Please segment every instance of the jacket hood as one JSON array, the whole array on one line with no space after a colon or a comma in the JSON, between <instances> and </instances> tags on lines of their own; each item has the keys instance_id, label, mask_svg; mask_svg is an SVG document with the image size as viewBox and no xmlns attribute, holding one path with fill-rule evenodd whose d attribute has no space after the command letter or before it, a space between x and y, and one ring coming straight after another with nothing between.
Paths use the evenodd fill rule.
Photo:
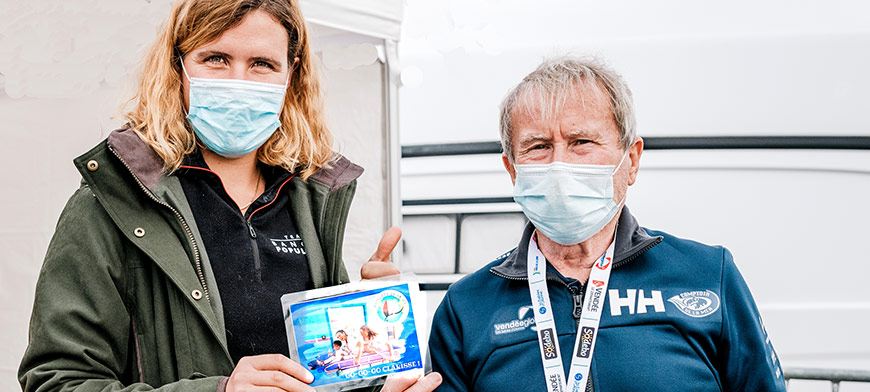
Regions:
<instances>
[{"instance_id":1,"label":"jacket hood","mask_svg":"<svg viewBox=\"0 0 870 392\"><path fill-rule=\"evenodd\" d=\"M107 139L108 147L128 166L130 170L149 190L154 191L155 187L164 176L163 162L160 158L132 129L124 128L111 132ZM327 167L321 168L308 179L321 183L333 191L349 184L363 173L363 168L353 163L345 157L337 153L333 153L332 159Z\"/></svg>"},{"instance_id":2,"label":"jacket hood","mask_svg":"<svg viewBox=\"0 0 870 392\"><path fill-rule=\"evenodd\" d=\"M643 228L638 225L637 221L625 205L622 210L618 221L616 237L614 268L622 265L634 259L644 252L662 241L663 236L650 236ZM526 226L518 247L508 253L503 262L489 269L492 273L512 279L527 279L527 253L528 245L535 228L530 221Z\"/></svg>"}]
</instances>

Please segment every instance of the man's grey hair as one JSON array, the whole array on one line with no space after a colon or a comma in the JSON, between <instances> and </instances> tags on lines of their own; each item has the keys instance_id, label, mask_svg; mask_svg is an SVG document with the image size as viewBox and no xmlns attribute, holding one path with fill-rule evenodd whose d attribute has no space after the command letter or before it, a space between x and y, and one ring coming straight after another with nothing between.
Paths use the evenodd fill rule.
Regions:
<instances>
[{"instance_id":1,"label":"man's grey hair","mask_svg":"<svg viewBox=\"0 0 870 392\"><path fill-rule=\"evenodd\" d=\"M511 114L518 110L525 109L529 115L541 115L545 121L551 121L557 118L567 102L580 100L581 104L585 99L581 94L582 88L592 83L609 97L611 110L618 128L620 144L623 150L629 148L636 137L636 123L631 91L620 75L601 61L592 57L576 57L565 56L545 59L539 67L528 75L515 87L509 92L500 105L500 131L502 148L510 163L515 162L511 134Z\"/></svg>"}]
</instances>

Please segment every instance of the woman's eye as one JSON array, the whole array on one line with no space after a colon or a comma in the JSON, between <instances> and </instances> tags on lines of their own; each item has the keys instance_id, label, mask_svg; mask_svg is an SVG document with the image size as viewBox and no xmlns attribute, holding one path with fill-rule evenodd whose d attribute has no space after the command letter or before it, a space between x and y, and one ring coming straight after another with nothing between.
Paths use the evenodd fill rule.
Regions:
<instances>
[{"instance_id":1,"label":"woman's eye","mask_svg":"<svg viewBox=\"0 0 870 392\"><path fill-rule=\"evenodd\" d=\"M274 69L274 68L270 63L263 61L257 61L252 65L255 67L265 67L269 69Z\"/></svg>"},{"instance_id":2,"label":"woman's eye","mask_svg":"<svg viewBox=\"0 0 870 392\"><path fill-rule=\"evenodd\" d=\"M222 64L226 61L223 57L217 56L210 56L204 60L205 63L212 64Z\"/></svg>"}]
</instances>

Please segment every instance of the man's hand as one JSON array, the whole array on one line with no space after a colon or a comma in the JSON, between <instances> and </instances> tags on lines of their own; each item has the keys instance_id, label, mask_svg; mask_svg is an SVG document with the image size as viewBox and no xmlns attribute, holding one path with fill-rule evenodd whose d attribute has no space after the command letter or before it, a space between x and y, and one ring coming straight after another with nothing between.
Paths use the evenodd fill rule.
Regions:
<instances>
[{"instance_id":1,"label":"man's hand","mask_svg":"<svg viewBox=\"0 0 870 392\"><path fill-rule=\"evenodd\" d=\"M442 376L436 372L432 372L423 377L405 376L401 375L388 378L388 379L381 392L431 392L441 384L442 380Z\"/></svg>"},{"instance_id":2,"label":"man's hand","mask_svg":"<svg viewBox=\"0 0 870 392\"><path fill-rule=\"evenodd\" d=\"M226 385L226 392L247 391L261 391L314 392L314 388L308 385L314 380L314 376L306 369L298 363L280 354L266 354L262 355L243 357L233 371Z\"/></svg>"},{"instance_id":3,"label":"man's hand","mask_svg":"<svg viewBox=\"0 0 870 392\"><path fill-rule=\"evenodd\" d=\"M360 273L362 279L372 279L399 274L399 270L390 260L390 254L396 246L401 238L401 228L394 226L388 229L380 241L375 252L371 257L369 262L365 263L362 267Z\"/></svg>"}]
</instances>

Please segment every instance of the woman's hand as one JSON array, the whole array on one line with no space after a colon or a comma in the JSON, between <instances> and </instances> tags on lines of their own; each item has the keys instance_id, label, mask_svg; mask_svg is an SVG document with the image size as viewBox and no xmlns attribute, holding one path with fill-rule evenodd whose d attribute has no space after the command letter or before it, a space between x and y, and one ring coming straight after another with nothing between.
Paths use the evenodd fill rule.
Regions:
<instances>
[{"instance_id":1,"label":"woman's hand","mask_svg":"<svg viewBox=\"0 0 870 392\"><path fill-rule=\"evenodd\" d=\"M442 381L442 376L436 372L432 372L423 377L396 376L388 378L388 379L381 392L428 392L432 391L440 385Z\"/></svg>"},{"instance_id":2,"label":"woman's hand","mask_svg":"<svg viewBox=\"0 0 870 392\"><path fill-rule=\"evenodd\" d=\"M315 392L314 388L308 385L314 380L314 376L306 369L298 363L280 354L266 354L262 355L243 357L237 364L226 385L226 392L247 391L262 391Z\"/></svg>"},{"instance_id":3,"label":"woman's hand","mask_svg":"<svg viewBox=\"0 0 870 392\"><path fill-rule=\"evenodd\" d=\"M401 228L394 226L387 230L378 245L377 249L368 262L363 265L360 272L362 279L372 279L399 274L399 270L390 260L390 254L396 246L401 238Z\"/></svg>"}]
</instances>

